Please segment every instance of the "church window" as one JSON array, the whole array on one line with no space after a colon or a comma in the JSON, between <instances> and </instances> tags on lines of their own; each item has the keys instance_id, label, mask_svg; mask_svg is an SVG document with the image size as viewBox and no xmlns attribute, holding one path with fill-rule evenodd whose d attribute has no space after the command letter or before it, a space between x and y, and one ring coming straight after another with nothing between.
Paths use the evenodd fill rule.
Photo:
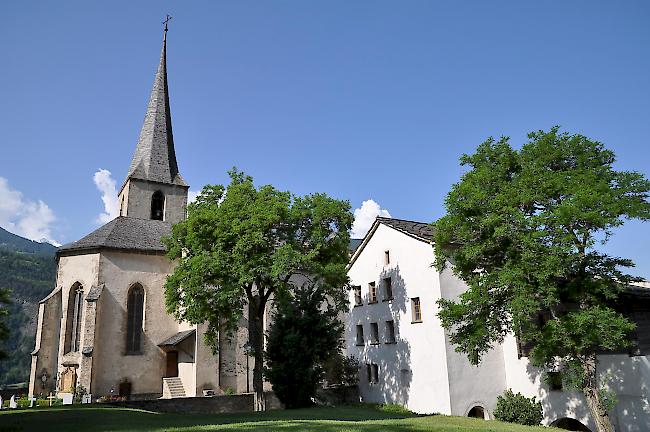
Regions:
<instances>
[{"instance_id":1,"label":"church window","mask_svg":"<svg viewBox=\"0 0 650 432\"><path fill-rule=\"evenodd\" d=\"M71 287L68 299L68 303L66 319L66 334L64 346L66 353L71 352L78 352L79 350L81 331L81 322L83 302L83 286L77 282Z\"/></svg>"},{"instance_id":2,"label":"church window","mask_svg":"<svg viewBox=\"0 0 650 432\"><path fill-rule=\"evenodd\" d=\"M161 191L157 191L153 193L151 203L151 219L156 220L164 220L164 215L165 197Z\"/></svg>"},{"instance_id":3,"label":"church window","mask_svg":"<svg viewBox=\"0 0 650 432\"><path fill-rule=\"evenodd\" d=\"M142 348L143 321L144 303L144 289L139 283L130 288L128 293L127 308L127 339L126 350L127 354L142 354Z\"/></svg>"}]
</instances>

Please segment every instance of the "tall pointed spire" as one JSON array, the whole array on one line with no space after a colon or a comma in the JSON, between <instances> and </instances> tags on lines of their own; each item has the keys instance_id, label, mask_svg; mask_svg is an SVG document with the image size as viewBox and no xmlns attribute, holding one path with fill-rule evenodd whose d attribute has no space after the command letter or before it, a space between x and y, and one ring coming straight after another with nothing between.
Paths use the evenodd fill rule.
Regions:
<instances>
[{"instance_id":1,"label":"tall pointed spire","mask_svg":"<svg viewBox=\"0 0 650 432\"><path fill-rule=\"evenodd\" d=\"M174 147L167 77L166 56L167 21L171 18L167 16L165 23L163 44L160 61L154 81L149 103L135 152L126 179L132 178L164 183L186 186L185 182L179 173Z\"/></svg>"}]
</instances>

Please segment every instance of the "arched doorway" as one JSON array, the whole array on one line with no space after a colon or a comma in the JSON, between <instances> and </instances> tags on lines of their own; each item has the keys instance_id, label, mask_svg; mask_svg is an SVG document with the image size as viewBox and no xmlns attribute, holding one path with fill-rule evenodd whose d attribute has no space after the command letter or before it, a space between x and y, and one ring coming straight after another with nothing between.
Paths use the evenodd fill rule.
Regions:
<instances>
[{"instance_id":1,"label":"arched doorway","mask_svg":"<svg viewBox=\"0 0 650 432\"><path fill-rule=\"evenodd\" d=\"M485 419L485 410L483 407L479 406L474 406L474 407L470 409L467 415L467 417Z\"/></svg>"},{"instance_id":2,"label":"arched doorway","mask_svg":"<svg viewBox=\"0 0 650 432\"><path fill-rule=\"evenodd\" d=\"M585 432L591 432L591 430L579 421L575 419L571 418L563 418L555 421L549 426L551 426L566 430L572 431Z\"/></svg>"}]
</instances>

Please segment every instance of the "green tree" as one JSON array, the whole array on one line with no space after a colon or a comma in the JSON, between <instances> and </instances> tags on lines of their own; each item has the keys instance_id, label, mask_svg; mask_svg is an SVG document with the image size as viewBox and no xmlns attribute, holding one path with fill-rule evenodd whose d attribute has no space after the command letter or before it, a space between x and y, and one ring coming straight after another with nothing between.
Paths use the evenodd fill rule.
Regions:
<instances>
[{"instance_id":1,"label":"green tree","mask_svg":"<svg viewBox=\"0 0 650 432\"><path fill-rule=\"evenodd\" d=\"M9 336L9 329L8 325L9 311L8 307L11 303L10 297L11 291L5 288L0 288L0 341L5 341ZM0 361L8 356L5 350L0 349Z\"/></svg>"},{"instance_id":2,"label":"green tree","mask_svg":"<svg viewBox=\"0 0 650 432\"><path fill-rule=\"evenodd\" d=\"M608 413L609 403L603 392L603 382L597 371L598 353L627 347L634 324L617 312L614 306L623 286L635 280L622 269L633 266L630 260L604 254L597 246L604 243L626 219L648 220L650 216L649 183L640 173L614 170L614 153L599 143L580 135L560 134L556 126L550 130L531 133L528 142L518 151L510 147L508 138L488 139L471 155L463 155L460 160L469 169L452 188L445 201L447 214L435 222L435 264L440 270L448 263L453 263L453 272L470 287L457 301L441 300L439 316L444 327L450 330L457 351L467 353L471 363L478 363L482 355L511 332L533 346L530 356L531 363L539 367L560 369L563 380L584 394L599 431L612 431Z\"/></svg>"},{"instance_id":3,"label":"green tree","mask_svg":"<svg viewBox=\"0 0 650 432\"><path fill-rule=\"evenodd\" d=\"M298 408L310 406L325 373L324 364L336 354L340 354L344 327L338 316L341 309L336 306L341 302L332 302L326 293L321 287L306 280L304 284L294 289L292 293L286 293L276 297L276 310L268 337L266 352L267 366L264 373L273 386L274 392L287 408ZM345 292L342 288L339 292L343 297Z\"/></svg>"},{"instance_id":4,"label":"green tree","mask_svg":"<svg viewBox=\"0 0 650 432\"><path fill-rule=\"evenodd\" d=\"M177 319L196 324L208 322L206 340L216 352L219 330L233 331L247 307L249 340L254 358L253 384L256 410L265 410L263 390L263 318L269 298L277 293L291 292L295 289L294 282L299 275L308 275L336 300L342 303L344 299L335 293L347 284L346 267L348 254L349 232L352 220L349 202L336 200L324 194L313 194L301 197L277 189L270 185L256 188L251 177L234 169L230 173L231 181L227 188L221 185L204 187L196 202L188 206L188 218L172 227L172 237L166 240L170 258L178 261L178 265L168 278L165 287L166 307Z\"/></svg>"}]
</instances>

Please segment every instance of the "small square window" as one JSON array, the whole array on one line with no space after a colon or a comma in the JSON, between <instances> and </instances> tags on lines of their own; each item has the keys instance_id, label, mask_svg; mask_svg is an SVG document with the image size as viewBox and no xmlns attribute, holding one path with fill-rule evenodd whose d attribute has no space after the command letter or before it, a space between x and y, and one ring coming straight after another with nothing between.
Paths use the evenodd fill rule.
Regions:
<instances>
[{"instance_id":1,"label":"small square window","mask_svg":"<svg viewBox=\"0 0 650 432\"><path fill-rule=\"evenodd\" d=\"M384 265L389 265L390 263L390 252L391 251L387 250L384 253Z\"/></svg>"},{"instance_id":2,"label":"small square window","mask_svg":"<svg viewBox=\"0 0 650 432\"><path fill-rule=\"evenodd\" d=\"M368 284L369 292L369 303L376 303L377 301L377 291L375 282L371 282Z\"/></svg>"},{"instance_id":3,"label":"small square window","mask_svg":"<svg viewBox=\"0 0 650 432\"><path fill-rule=\"evenodd\" d=\"M393 298L392 279L389 277L385 278L384 277L383 281L384 299L382 300L387 301L392 300Z\"/></svg>"},{"instance_id":4,"label":"small square window","mask_svg":"<svg viewBox=\"0 0 650 432\"><path fill-rule=\"evenodd\" d=\"M414 323L418 323L422 322L422 317L420 300L419 297L416 297L411 299L412 313L412 322Z\"/></svg>"},{"instance_id":5,"label":"small square window","mask_svg":"<svg viewBox=\"0 0 650 432\"><path fill-rule=\"evenodd\" d=\"M561 391L563 390L563 386L562 377L560 372L547 372L547 378L546 380L548 384L551 391Z\"/></svg>"},{"instance_id":6,"label":"small square window","mask_svg":"<svg viewBox=\"0 0 650 432\"><path fill-rule=\"evenodd\" d=\"M393 320L388 320L390 321L386 321L386 339L385 343L389 344L393 344L396 343L395 331L394 322Z\"/></svg>"},{"instance_id":7,"label":"small square window","mask_svg":"<svg viewBox=\"0 0 650 432\"><path fill-rule=\"evenodd\" d=\"M379 332L378 323L372 323L370 324L371 334L371 344L379 344Z\"/></svg>"},{"instance_id":8,"label":"small square window","mask_svg":"<svg viewBox=\"0 0 650 432\"><path fill-rule=\"evenodd\" d=\"M361 291L361 286L359 285L353 287L355 299L355 306L359 306L363 305L363 303Z\"/></svg>"},{"instance_id":9,"label":"small square window","mask_svg":"<svg viewBox=\"0 0 650 432\"><path fill-rule=\"evenodd\" d=\"M363 325L357 325L356 328L356 344L359 345L364 345L364 338Z\"/></svg>"}]
</instances>

